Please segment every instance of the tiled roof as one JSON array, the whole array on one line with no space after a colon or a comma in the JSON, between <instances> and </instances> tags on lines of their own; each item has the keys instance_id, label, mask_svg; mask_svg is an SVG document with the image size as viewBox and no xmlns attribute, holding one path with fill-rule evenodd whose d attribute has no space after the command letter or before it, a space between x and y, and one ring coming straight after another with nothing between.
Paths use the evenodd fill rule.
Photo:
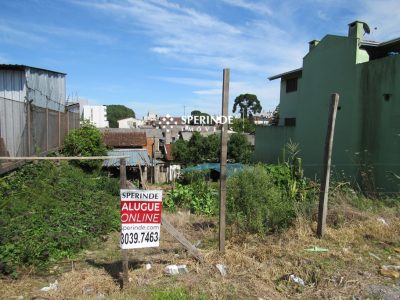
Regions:
<instances>
[{"instance_id":1,"label":"tiled roof","mask_svg":"<svg viewBox=\"0 0 400 300\"><path fill-rule=\"evenodd\" d=\"M105 130L103 133L103 139L104 143L108 146L115 147L145 147L147 143L146 137L146 133L144 132L121 131L112 131Z\"/></svg>"}]
</instances>

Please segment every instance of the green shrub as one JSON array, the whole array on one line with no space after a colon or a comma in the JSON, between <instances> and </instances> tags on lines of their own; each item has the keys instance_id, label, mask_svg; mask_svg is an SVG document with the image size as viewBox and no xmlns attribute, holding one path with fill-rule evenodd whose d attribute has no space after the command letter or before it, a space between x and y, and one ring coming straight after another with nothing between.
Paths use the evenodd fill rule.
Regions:
<instances>
[{"instance_id":1,"label":"green shrub","mask_svg":"<svg viewBox=\"0 0 400 300\"><path fill-rule=\"evenodd\" d=\"M51 262L72 255L86 246L94 239L114 229L119 229L118 184L117 180L104 177L95 177L67 163L56 164L48 162L26 165L19 170L7 176L0 179L0 273L11 274L20 266L33 266L39 268L44 268Z\"/></svg>"},{"instance_id":2,"label":"green shrub","mask_svg":"<svg viewBox=\"0 0 400 300\"><path fill-rule=\"evenodd\" d=\"M275 167L259 165L247 168L243 171L229 178L227 186L227 199L228 221L236 225L245 231L263 233L270 231L275 231L289 226L299 213L306 213L310 212L315 199L313 193L309 193L304 189L293 179L288 165L282 164Z\"/></svg>"},{"instance_id":3,"label":"green shrub","mask_svg":"<svg viewBox=\"0 0 400 300\"><path fill-rule=\"evenodd\" d=\"M107 149L104 144L102 139L102 135L100 131L95 127L86 121L80 128L72 130L66 137L64 143L63 154L70 156L103 156L107 154ZM83 160L74 162L86 170L95 170L100 168L102 164L102 160Z\"/></svg>"},{"instance_id":4,"label":"green shrub","mask_svg":"<svg viewBox=\"0 0 400 300\"><path fill-rule=\"evenodd\" d=\"M168 193L168 197L164 204L168 211L174 211L178 207L189 209L192 212L197 214L214 215L217 211L217 192L213 189L204 181L198 181L188 185L177 184L173 190Z\"/></svg>"}]
</instances>

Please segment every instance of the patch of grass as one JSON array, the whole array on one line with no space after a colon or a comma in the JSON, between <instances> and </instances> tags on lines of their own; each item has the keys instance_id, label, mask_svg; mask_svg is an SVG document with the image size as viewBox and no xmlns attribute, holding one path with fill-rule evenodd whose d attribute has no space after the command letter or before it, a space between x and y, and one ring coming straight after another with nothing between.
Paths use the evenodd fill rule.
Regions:
<instances>
[{"instance_id":1,"label":"patch of grass","mask_svg":"<svg viewBox=\"0 0 400 300\"><path fill-rule=\"evenodd\" d=\"M189 300L189 294L187 290L183 288L166 288L168 289L154 291L151 296L151 300Z\"/></svg>"}]
</instances>

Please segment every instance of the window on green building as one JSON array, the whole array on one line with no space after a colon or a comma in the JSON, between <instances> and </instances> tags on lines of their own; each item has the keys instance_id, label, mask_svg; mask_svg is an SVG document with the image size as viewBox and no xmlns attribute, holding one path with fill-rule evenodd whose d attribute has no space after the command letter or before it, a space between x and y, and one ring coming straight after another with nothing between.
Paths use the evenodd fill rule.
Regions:
<instances>
[{"instance_id":1,"label":"window on green building","mask_svg":"<svg viewBox=\"0 0 400 300\"><path fill-rule=\"evenodd\" d=\"M286 93L297 91L298 82L298 78L297 77L295 78L290 78L286 79Z\"/></svg>"},{"instance_id":2,"label":"window on green building","mask_svg":"<svg viewBox=\"0 0 400 300\"><path fill-rule=\"evenodd\" d=\"M284 126L292 127L296 126L296 118L285 118L284 121Z\"/></svg>"}]
</instances>

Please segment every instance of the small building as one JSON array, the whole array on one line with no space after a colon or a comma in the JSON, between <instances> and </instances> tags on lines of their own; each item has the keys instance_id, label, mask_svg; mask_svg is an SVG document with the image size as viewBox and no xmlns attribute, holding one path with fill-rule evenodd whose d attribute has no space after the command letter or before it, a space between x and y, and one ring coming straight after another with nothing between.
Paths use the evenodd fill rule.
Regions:
<instances>
[{"instance_id":1,"label":"small building","mask_svg":"<svg viewBox=\"0 0 400 300\"><path fill-rule=\"evenodd\" d=\"M84 105L83 107L83 111L82 116L84 120L88 120L91 124L98 128L107 128L109 127L109 123L107 119L107 107L103 105Z\"/></svg>"},{"instance_id":2,"label":"small building","mask_svg":"<svg viewBox=\"0 0 400 300\"><path fill-rule=\"evenodd\" d=\"M301 68L270 77L270 80L280 79L281 83L278 126L257 126L255 138L255 160L268 163L277 163L286 143L290 140L299 144L300 154L306 175L312 178L319 177L323 169L322 165L331 93L338 93L340 97L333 145L332 164L332 173L337 180L351 181L359 186L366 192L399 192L400 183L397 177L400 172L400 38L380 43L365 40L370 28L365 22L356 21L349 24L347 36L326 35L321 41L314 40L309 43L309 52L304 56Z\"/></svg>"},{"instance_id":3,"label":"small building","mask_svg":"<svg viewBox=\"0 0 400 300\"><path fill-rule=\"evenodd\" d=\"M118 128L137 128L145 124L145 121L143 120L138 119L134 118L130 117L132 118L127 118L116 121L118 122Z\"/></svg>"}]
</instances>

